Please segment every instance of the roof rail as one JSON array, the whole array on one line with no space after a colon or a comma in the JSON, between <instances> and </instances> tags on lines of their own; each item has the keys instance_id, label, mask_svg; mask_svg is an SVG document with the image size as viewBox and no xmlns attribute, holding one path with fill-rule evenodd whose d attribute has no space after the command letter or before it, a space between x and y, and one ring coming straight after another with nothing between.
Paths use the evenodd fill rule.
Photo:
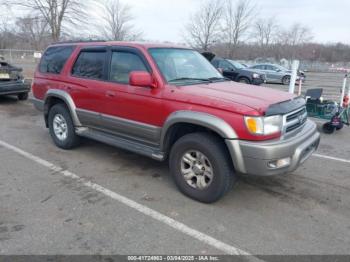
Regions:
<instances>
[{"instance_id":1,"label":"roof rail","mask_svg":"<svg viewBox=\"0 0 350 262\"><path fill-rule=\"evenodd\" d=\"M52 45L59 44L65 44L69 43L74 44L82 43L97 42L106 42L106 40L97 39L95 40L75 40L61 41L52 43Z\"/></svg>"}]
</instances>

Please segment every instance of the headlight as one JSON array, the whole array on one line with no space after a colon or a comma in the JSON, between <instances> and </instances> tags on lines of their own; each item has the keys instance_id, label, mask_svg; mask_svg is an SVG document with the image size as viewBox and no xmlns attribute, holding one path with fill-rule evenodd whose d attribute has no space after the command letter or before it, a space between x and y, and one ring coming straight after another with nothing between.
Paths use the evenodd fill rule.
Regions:
<instances>
[{"instance_id":1,"label":"headlight","mask_svg":"<svg viewBox=\"0 0 350 262\"><path fill-rule=\"evenodd\" d=\"M254 117L246 116L245 118L245 122L246 126L250 133L254 134L255 135L269 135L280 132L282 129L283 120L282 116L278 115L277 116L261 117Z\"/></svg>"},{"instance_id":2,"label":"headlight","mask_svg":"<svg viewBox=\"0 0 350 262\"><path fill-rule=\"evenodd\" d=\"M253 78L260 78L260 75L256 73L253 73L252 77L253 75Z\"/></svg>"}]
</instances>

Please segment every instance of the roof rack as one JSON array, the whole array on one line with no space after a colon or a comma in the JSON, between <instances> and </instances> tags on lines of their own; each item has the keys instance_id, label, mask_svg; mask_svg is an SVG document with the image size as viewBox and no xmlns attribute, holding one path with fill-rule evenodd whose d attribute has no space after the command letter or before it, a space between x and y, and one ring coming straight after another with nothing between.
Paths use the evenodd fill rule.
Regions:
<instances>
[{"instance_id":1,"label":"roof rack","mask_svg":"<svg viewBox=\"0 0 350 262\"><path fill-rule=\"evenodd\" d=\"M65 44L69 43L71 44L78 43L82 43L97 42L106 42L106 40L97 39L95 40L90 39L92 40L74 40L64 41L54 42L53 45L56 44Z\"/></svg>"}]
</instances>

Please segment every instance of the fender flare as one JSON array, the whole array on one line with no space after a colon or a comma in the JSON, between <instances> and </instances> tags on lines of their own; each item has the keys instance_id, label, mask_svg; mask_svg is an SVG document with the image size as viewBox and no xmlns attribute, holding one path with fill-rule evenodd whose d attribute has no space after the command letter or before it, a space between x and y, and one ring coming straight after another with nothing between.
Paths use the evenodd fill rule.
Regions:
<instances>
[{"instance_id":1,"label":"fender flare","mask_svg":"<svg viewBox=\"0 0 350 262\"><path fill-rule=\"evenodd\" d=\"M179 123L186 123L198 125L209 129L215 132L225 139L237 139L238 137L236 133L232 127L226 122L222 119L212 115L206 113L187 110L183 110L181 111L177 111L173 113L168 117L163 126L161 134L160 142L161 150L165 150L165 145L168 132L173 125Z\"/></svg>"},{"instance_id":2,"label":"fender flare","mask_svg":"<svg viewBox=\"0 0 350 262\"><path fill-rule=\"evenodd\" d=\"M49 98L53 98L52 97L60 99L64 101L70 112L74 126L81 126L81 124L76 112L76 107L74 102L70 94L62 90L56 89L50 89L46 94L44 100L44 114L47 115L48 115L48 102Z\"/></svg>"}]
</instances>

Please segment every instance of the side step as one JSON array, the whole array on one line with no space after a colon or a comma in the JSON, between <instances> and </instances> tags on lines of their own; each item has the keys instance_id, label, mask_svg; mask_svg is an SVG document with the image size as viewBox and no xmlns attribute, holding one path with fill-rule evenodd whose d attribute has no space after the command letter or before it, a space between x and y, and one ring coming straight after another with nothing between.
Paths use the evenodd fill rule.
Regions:
<instances>
[{"instance_id":1,"label":"side step","mask_svg":"<svg viewBox=\"0 0 350 262\"><path fill-rule=\"evenodd\" d=\"M76 131L77 135L98 141L109 145L123 149L143 155L162 162L165 158L164 152L160 152L158 148L152 147L139 142L133 141L113 135L100 131L94 130L87 128L77 128Z\"/></svg>"}]
</instances>

